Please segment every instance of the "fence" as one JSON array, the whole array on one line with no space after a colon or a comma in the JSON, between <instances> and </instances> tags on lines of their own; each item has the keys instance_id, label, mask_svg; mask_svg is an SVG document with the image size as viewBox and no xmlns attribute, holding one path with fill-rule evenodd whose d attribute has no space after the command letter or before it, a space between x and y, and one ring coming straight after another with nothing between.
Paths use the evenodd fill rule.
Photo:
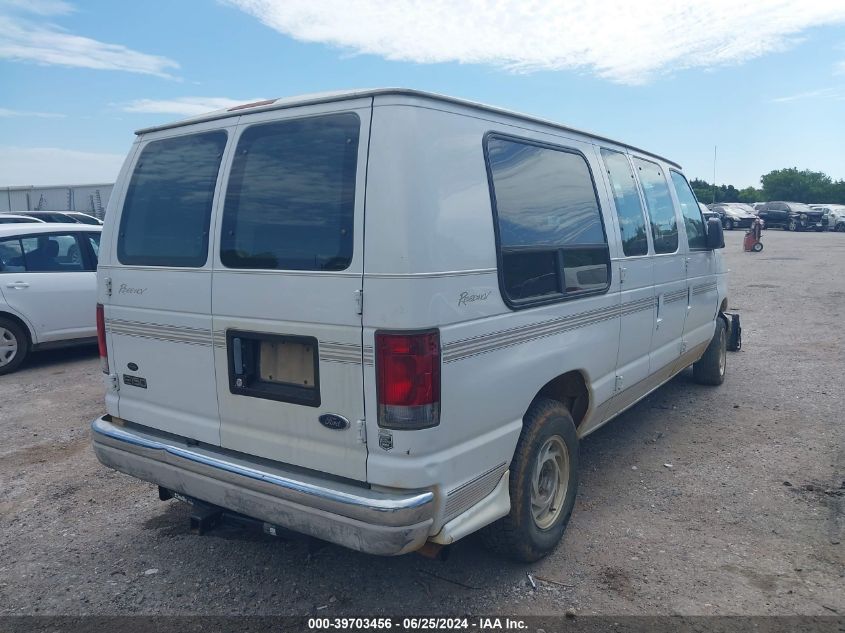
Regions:
<instances>
[{"instance_id":1,"label":"fence","mask_svg":"<svg viewBox=\"0 0 845 633\"><path fill-rule=\"evenodd\" d=\"M37 210L56 211L77 211L87 213L101 219L104 217L113 184L92 184L90 185L36 186L20 187L0 187L0 211L33 211Z\"/></svg>"}]
</instances>

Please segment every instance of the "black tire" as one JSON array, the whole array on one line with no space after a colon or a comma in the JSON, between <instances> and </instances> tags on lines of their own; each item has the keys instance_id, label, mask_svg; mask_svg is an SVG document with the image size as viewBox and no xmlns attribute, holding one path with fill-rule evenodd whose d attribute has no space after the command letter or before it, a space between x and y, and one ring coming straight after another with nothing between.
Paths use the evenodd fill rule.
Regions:
<instances>
[{"instance_id":1,"label":"black tire","mask_svg":"<svg viewBox=\"0 0 845 633\"><path fill-rule=\"evenodd\" d=\"M761 252L764 248L762 243L760 242L756 242L752 247L752 251L755 252Z\"/></svg>"},{"instance_id":2,"label":"black tire","mask_svg":"<svg viewBox=\"0 0 845 633\"><path fill-rule=\"evenodd\" d=\"M836 232L845 232L845 222L841 223L839 223L835 225L834 230Z\"/></svg>"},{"instance_id":3,"label":"black tire","mask_svg":"<svg viewBox=\"0 0 845 633\"><path fill-rule=\"evenodd\" d=\"M724 381L726 371L727 347L727 329L724 319L719 316L716 320L716 328L712 339L702 357L693 366L693 377L700 384L716 386L721 385Z\"/></svg>"},{"instance_id":4,"label":"black tire","mask_svg":"<svg viewBox=\"0 0 845 633\"><path fill-rule=\"evenodd\" d=\"M800 228L799 224L796 220L792 219L788 221L788 230L792 231L793 232L799 232Z\"/></svg>"},{"instance_id":5,"label":"black tire","mask_svg":"<svg viewBox=\"0 0 845 633\"><path fill-rule=\"evenodd\" d=\"M549 554L558 544L569 520L574 506L578 484L579 446L574 422L568 409L560 402L549 399L538 399L531 406L523 419L523 426L510 467L509 486L511 509L509 514L483 529L480 534L483 543L494 552L521 562L534 562ZM539 453L550 443L565 447L567 457L565 470L567 478L566 489L559 492L559 502L549 509L556 514L546 517L553 521L545 527L539 527L532 508L532 491L534 478L542 473L536 472Z\"/></svg>"},{"instance_id":6,"label":"black tire","mask_svg":"<svg viewBox=\"0 0 845 633\"><path fill-rule=\"evenodd\" d=\"M725 219L724 224L724 229L729 231L734 229L734 225L733 220L729 219Z\"/></svg>"},{"instance_id":7,"label":"black tire","mask_svg":"<svg viewBox=\"0 0 845 633\"><path fill-rule=\"evenodd\" d=\"M0 317L0 375L11 373L18 369L29 353L29 340L26 332L16 322L4 317Z\"/></svg>"}]
</instances>

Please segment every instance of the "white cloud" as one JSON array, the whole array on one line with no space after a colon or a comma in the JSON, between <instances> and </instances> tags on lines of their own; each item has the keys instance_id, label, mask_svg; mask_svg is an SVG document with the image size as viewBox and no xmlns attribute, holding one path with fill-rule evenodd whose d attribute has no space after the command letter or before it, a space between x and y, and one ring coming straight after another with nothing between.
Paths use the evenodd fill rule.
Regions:
<instances>
[{"instance_id":1,"label":"white cloud","mask_svg":"<svg viewBox=\"0 0 845 633\"><path fill-rule=\"evenodd\" d=\"M113 182L116 178L125 156L121 154L87 152L48 147L0 146L0 186L21 185L49 185L88 182Z\"/></svg>"},{"instance_id":2,"label":"white cloud","mask_svg":"<svg viewBox=\"0 0 845 633\"><path fill-rule=\"evenodd\" d=\"M178 69L179 65L166 57L139 52L118 44L111 44L70 33L55 25L38 23L8 13L9 9L45 15L55 15L70 12L73 6L61 1L35 0L26 3L15 0L11 3L7 0L0 7L0 11L6 11L6 15L0 15L0 58L15 61L34 62L39 64L109 70L115 70L173 78L169 72Z\"/></svg>"},{"instance_id":3,"label":"white cloud","mask_svg":"<svg viewBox=\"0 0 845 633\"><path fill-rule=\"evenodd\" d=\"M834 87L830 87L809 91L803 92L771 99L772 102L778 103L789 102L808 99L834 99L841 100L845 94L841 89Z\"/></svg>"},{"instance_id":4,"label":"white cloud","mask_svg":"<svg viewBox=\"0 0 845 633\"><path fill-rule=\"evenodd\" d=\"M73 6L64 0L0 0L0 10L15 10L42 15L62 15L71 13L75 10Z\"/></svg>"},{"instance_id":5,"label":"white cloud","mask_svg":"<svg viewBox=\"0 0 845 633\"><path fill-rule=\"evenodd\" d=\"M34 111L23 111L4 108L0 108L0 117L10 118L13 117L23 117L46 118L65 118L66 114Z\"/></svg>"},{"instance_id":6,"label":"white cloud","mask_svg":"<svg viewBox=\"0 0 845 633\"><path fill-rule=\"evenodd\" d=\"M169 100L142 99L133 101L123 106L122 109L127 112L138 113L168 114L188 116L194 116L217 110L225 109L258 100L259 99L245 99L239 100L222 97L183 97Z\"/></svg>"},{"instance_id":7,"label":"white cloud","mask_svg":"<svg viewBox=\"0 0 845 633\"><path fill-rule=\"evenodd\" d=\"M566 69L591 72L618 83L635 84L646 82L655 75L682 68L713 67L738 63L792 46L798 34L811 27L845 21L845 3L840 0L743 0L720 0L637 2L626 0L559 0L555 1L499 0L328 0L225 0L276 30L301 41L333 45L358 53L379 55L390 60L426 63L449 62L488 64L519 72Z\"/></svg>"}]
</instances>

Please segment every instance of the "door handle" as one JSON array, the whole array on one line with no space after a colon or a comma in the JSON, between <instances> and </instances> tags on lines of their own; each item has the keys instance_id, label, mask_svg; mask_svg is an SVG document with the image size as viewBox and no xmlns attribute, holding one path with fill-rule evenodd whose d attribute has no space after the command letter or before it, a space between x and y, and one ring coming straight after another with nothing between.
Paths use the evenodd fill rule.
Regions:
<instances>
[{"instance_id":1,"label":"door handle","mask_svg":"<svg viewBox=\"0 0 845 633\"><path fill-rule=\"evenodd\" d=\"M24 289L29 287L29 283L19 281L17 282L8 283L6 287L8 288L15 289Z\"/></svg>"},{"instance_id":2,"label":"door handle","mask_svg":"<svg viewBox=\"0 0 845 633\"><path fill-rule=\"evenodd\" d=\"M661 315L664 301L664 293L658 294L656 312L656 329L658 329L663 321L663 319Z\"/></svg>"}]
</instances>

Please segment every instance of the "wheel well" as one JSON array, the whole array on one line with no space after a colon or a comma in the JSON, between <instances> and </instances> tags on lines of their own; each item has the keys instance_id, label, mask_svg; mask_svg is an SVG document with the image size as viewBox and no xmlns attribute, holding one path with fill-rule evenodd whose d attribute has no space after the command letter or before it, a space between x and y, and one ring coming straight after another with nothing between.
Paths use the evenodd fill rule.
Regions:
<instances>
[{"instance_id":1,"label":"wheel well","mask_svg":"<svg viewBox=\"0 0 845 633\"><path fill-rule=\"evenodd\" d=\"M726 296L722 301L719 308L719 313L723 313L727 311L728 309L728 300Z\"/></svg>"},{"instance_id":2,"label":"wheel well","mask_svg":"<svg viewBox=\"0 0 845 633\"><path fill-rule=\"evenodd\" d=\"M31 333L28 325L19 317L11 313L0 311L0 317L5 318L17 324L24 332L27 338L28 343L30 346L33 344L32 333Z\"/></svg>"},{"instance_id":3,"label":"wheel well","mask_svg":"<svg viewBox=\"0 0 845 633\"><path fill-rule=\"evenodd\" d=\"M535 397L535 400L539 398L550 398L563 403L569 410L577 428L583 420L589 407L590 398L589 391L583 375L580 371L574 370L556 377L544 385Z\"/></svg>"}]
</instances>

